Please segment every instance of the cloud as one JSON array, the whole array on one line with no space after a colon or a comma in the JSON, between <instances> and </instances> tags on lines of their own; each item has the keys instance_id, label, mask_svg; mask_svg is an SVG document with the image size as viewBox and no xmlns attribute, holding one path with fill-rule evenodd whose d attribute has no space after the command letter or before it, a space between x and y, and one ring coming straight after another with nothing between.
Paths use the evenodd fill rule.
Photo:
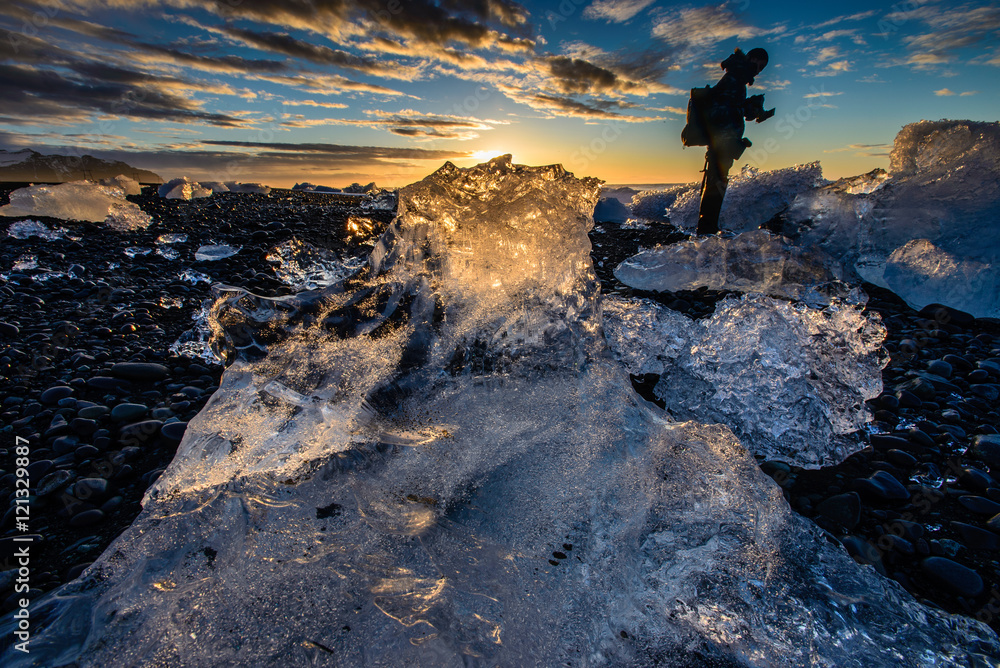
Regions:
<instances>
[{"instance_id":1,"label":"cloud","mask_svg":"<svg viewBox=\"0 0 1000 668\"><path fill-rule=\"evenodd\" d=\"M966 96L970 96L978 94L980 92L979 91L972 91L965 91L959 94L963 97Z\"/></svg>"},{"instance_id":2,"label":"cloud","mask_svg":"<svg viewBox=\"0 0 1000 668\"><path fill-rule=\"evenodd\" d=\"M943 88L933 92L937 96L952 96L956 94L948 88Z\"/></svg>"},{"instance_id":3,"label":"cloud","mask_svg":"<svg viewBox=\"0 0 1000 668\"><path fill-rule=\"evenodd\" d=\"M585 9L583 15L587 18L620 23L628 21L656 0L596 0Z\"/></svg>"},{"instance_id":4,"label":"cloud","mask_svg":"<svg viewBox=\"0 0 1000 668\"><path fill-rule=\"evenodd\" d=\"M259 75L255 78L309 92L330 95L337 95L347 92L359 92L390 96L401 96L406 94L399 91L375 84L356 81L337 75L325 75L309 73L311 74L283 75Z\"/></svg>"},{"instance_id":5,"label":"cloud","mask_svg":"<svg viewBox=\"0 0 1000 668\"><path fill-rule=\"evenodd\" d=\"M323 102L319 102L312 100L283 100L281 105L290 106L308 106L325 108L342 109L348 108L348 105L343 103Z\"/></svg>"},{"instance_id":6,"label":"cloud","mask_svg":"<svg viewBox=\"0 0 1000 668\"><path fill-rule=\"evenodd\" d=\"M310 154L334 156L362 164L366 161L378 161L404 159L411 160L437 160L469 157L472 152L464 151L427 149L419 148L359 146L323 143L294 143L223 140L204 140L199 142L201 145L253 149L266 157L267 152L277 151L295 155Z\"/></svg>"},{"instance_id":7,"label":"cloud","mask_svg":"<svg viewBox=\"0 0 1000 668\"><path fill-rule=\"evenodd\" d=\"M336 41L355 35L382 33L443 46L452 42L475 48L496 48L529 51L535 44L524 36L532 32L528 22L529 14L523 6L509 0L376 0L325 0L319 3L308 0L243 0L231 3L213 3L205 7L228 19L249 19L266 24L277 25L324 34ZM515 34L506 34L502 29L511 30Z\"/></svg>"},{"instance_id":8,"label":"cloud","mask_svg":"<svg viewBox=\"0 0 1000 668\"><path fill-rule=\"evenodd\" d=\"M710 47L717 43L733 37L747 39L779 31L781 27L766 31L744 23L731 12L723 6L707 6L663 13L653 22L652 35L670 45L689 49L693 47Z\"/></svg>"},{"instance_id":9,"label":"cloud","mask_svg":"<svg viewBox=\"0 0 1000 668\"><path fill-rule=\"evenodd\" d=\"M513 100L537 110L552 113L557 112L562 116L569 116L593 120L612 120L631 123L641 123L665 120L661 117L649 117L631 116L610 111L614 108L620 108L621 102L610 100L601 100L593 101L589 104L567 97L538 93L527 92L519 88L499 83L500 90L506 95Z\"/></svg>"},{"instance_id":10,"label":"cloud","mask_svg":"<svg viewBox=\"0 0 1000 668\"><path fill-rule=\"evenodd\" d=\"M409 80L419 78L421 68L408 66L389 60L382 59L376 60L298 39L286 33L260 32L226 25L220 32L254 48L305 60L313 63L349 69L382 77Z\"/></svg>"},{"instance_id":11,"label":"cloud","mask_svg":"<svg viewBox=\"0 0 1000 668\"><path fill-rule=\"evenodd\" d=\"M863 12L841 16L820 23L811 27L815 30L817 30L844 22L849 21L857 21L867 19L875 16L878 12L876 9Z\"/></svg>"},{"instance_id":12,"label":"cloud","mask_svg":"<svg viewBox=\"0 0 1000 668\"><path fill-rule=\"evenodd\" d=\"M837 46L823 47L811 60L807 62L807 65L813 66L818 65L838 57L842 54Z\"/></svg>"},{"instance_id":13,"label":"cloud","mask_svg":"<svg viewBox=\"0 0 1000 668\"><path fill-rule=\"evenodd\" d=\"M893 12L883 19L893 26L900 26L909 21L918 21L931 30L919 34L906 36L902 39L912 54L904 63L919 69L925 69L955 61L958 51L977 48L983 44L995 44L1000 34L1000 7L993 4L982 6L974 6L967 4L956 6L936 5L917 6L909 11Z\"/></svg>"},{"instance_id":14,"label":"cloud","mask_svg":"<svg viewBox=\"0 0 1000 668\"><path fill-rule=\"evenodd\" d=\"M542 61L555 86L560 92L569 94L612 93L627 93L644 92L644 88L640 85L622 78L613 72L581 59L557 56L548 58Z\"/></svg>"},{"instance_id":15,"label":"cloud","mask_svg":"<svg viewBox=\"0 0 1000 668\"><path fill-rule=\"evenodd\" d=\"M880 143L878 144L851 144L845 147L823 150L824 153L832 153L849 152L853 151L855 155L866 157L886 157L891 146L890 144Z\"/></svg>"},{"instance_id":16,"label":"cloud","mask_svg":"<svg viewBox=\"0 0 1000 668\"><path fill-rule=\"evenodd\" d=\"M408 109L397 112L387 112L379 110L366 110L365 114L371 117L367 119L307 119L303 116L285 115L286 119L280 124L285 127L295 128L336 125L358 126L387 131L400 136L426 139L437 138L460 140L478 139L478 131L491 130L495 125L508 124L508 122L495 120L444 114L429 114Z\"/></svg>"},{"instance_id":17,"label":"cloud","mask_svg":"<svg viewBox=\"0 0 1000 668\"><path fill-rule=\"evenodd\" d=\"M804 99L822 98L842 95L842 92L837 92L825 91L822 90L811 93L803 95Z\"/></svg>"},{"instance_id":18,"label":"cloud","mask_svg":"<svg viewBox=\"0 0 1000 668\"><path fill-rule=\"evenodd\" d=\"M94 112L101 112L119 118L137 118L185 123L199 122L222 127L244 127L247 121L234 115L204 111L200 102L169 92L179 81L161 81L147 75L117 68L105 68L105 74L111 75L111 81L70 75L29 66L0 64L0 99L4 100L3 113L0 122L16 124L66 124L85 121ZM74 64L86 74L87 68L83 62Z\"/></svg>"}]
</instances>

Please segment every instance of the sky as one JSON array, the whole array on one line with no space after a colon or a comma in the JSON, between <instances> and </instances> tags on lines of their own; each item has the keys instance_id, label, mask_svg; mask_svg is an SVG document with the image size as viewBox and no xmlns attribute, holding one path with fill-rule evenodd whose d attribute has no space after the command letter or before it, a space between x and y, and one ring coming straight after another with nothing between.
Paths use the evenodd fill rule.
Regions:
<instances>
[{"instance_id":1,"label":"sky","mask_svg":"<svg viewBox=\"0 0 1000 668\"><path fill-rule=\"evenodd\" d=\"M650 0L465 0L4 0L0 12L0 148L115 158L170 178L185 175L198 180L262 182L278 188L301 182L337 186L374 181L384 187L416 182L449 160L462 168L508 152L518 164L561 164L578 176L594 176L614 184L682 183L699 180L705 151L679 142L690 88L714 84L723 73L718 64L735 49L766 48L771 61L748 92L762 93L777 115L763 124L748 123L746 135L755 144L738 163L769 170L819 160L830 179L888 167L893 138L903 125L925 119L999 120L1000 101L1000 4L994 1L784 2L669 3Z\"/></svg>"}]
</instances>

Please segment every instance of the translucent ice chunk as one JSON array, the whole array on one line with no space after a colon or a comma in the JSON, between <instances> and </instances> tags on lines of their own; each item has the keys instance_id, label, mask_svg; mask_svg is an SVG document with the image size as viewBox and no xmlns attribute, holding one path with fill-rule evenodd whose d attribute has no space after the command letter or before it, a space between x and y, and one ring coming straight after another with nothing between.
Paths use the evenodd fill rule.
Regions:
<instances>
[{"instance_id":1,"label":"translucent ice chunk","mask_svg":"<svg viewBox=\"0 0 1000 668\"><path fill-rule=\"evenodd\" d=\"M396 192L385 190L380 190L369 198L362 202L361 206L362 210L379 211L395 211L398 201Z\"/></svg>"},{"instance_id":2,"label":"translucent ice chunk","mask_svg":"<svg viewBox=\"0 0 1000 668\"><path fill-rule=\"evenodd\" d=\"M157 239L157 243L164 244L170 244L186 242L188 238L187 234L179 233L160 234Z\"/></svg>"},{"instance_id":3,"label":"translucent ice chunk","mask_svg":"<svg viewBox=\"0 0 1000 668\"><path fill-rule=\"evenodd\" d=\"M233 247L228 245L212 244L208 245L200 246L195 253L195 259L198 261L216 261L230 257L239 253L242 247Z\"/></svg>"},{"instance_id":4,"label":"translucent ice chunk","mask_svg":"<svg viewBox=\"0 0 1000 668\"><path fill-rule=\"evenodd\" d=\"M258 183L240 183L229 181L224 184L230 192L238 193L269 194L271 190L268 186Z\"/></svg>"},{"instance_id":5,"label":"translucent ice chunk","mask_svg":"<svg viewBox=\"0 0 1000 668\"><path fill-rule=\"evenodd\" d=\"M629 218L629 211L618 199L611 197L604 197L599 200L594 212L594 219L598 222L606 222L623 223Z\"/></svg>"},{"instance_id":6,"label":"translucent ice chunk","mask_svg":"<svg viewBox=\"0 0 1000 668\"><path fill-rule=\"evenodd\" d=\"M740 232L757 229L787 208L800 193L807 192L825 183L819 163L815 162L777 170L764 172L750 168L731 178L729 183L720 217L720 228ZM674 186L663 191L644 191L634 196L631 208L633 215L642 218L667 221L678 228L691 229L696 227L700 202L700 182L678 186Z\"/></svg>"},{"instance_id":7,"label":"translucent ice chunk","mask_svg":"<svg viewBox=\"0 0 1000 668\"><path fill-rule=\"evenodd\" d=\"M200 272L194 270L188 269L181 272L178 276L179 280L196 284L202 282L211 284L214 280L212 278Z\"/></svg>"},{"instance_id":8,"label":"translucent ice chunk","mask_svg":"<svg viewBox=\"0 0 1000 668\"><path fill-rule=\"evenodd\" d=\"M272 265L279 280L299 290L313 290L337 284L356 272L367 263L367 258L348 258L342 261L334 252L315 247L294 238L270 250L266 258Z\"/></svg>"},{"instance_id":9,"label":"translucent ice chunk","mask_svg":"<svg viewBox=\"0 0 1000 668\"><path fill-rule=\"evenodd\" d=\"M101 186L88 181L79 181L54 185L32 186L15 190L10 193L10 204L0 207L0 216L46 216L68 220L78 220L102 223L123 231L146 228L152 221L149 215L141 211L137 205L124 199L124 192L117 187Z\"/></svg>"},{"instance_id":10,"label":"translucent ice chunk","mask_svg":"<svg viewBox=\"0 0 1000 668\"><path fill-rule=\"evenodd\" d=\"M31 220L11 222L7 232L9 237L20 239L27 239L33 237L37 237L51 241L65 236L66 232L60 228L51 229L42 222Z\"/></svg>"},{"instance_id":11,"label":"translucent ice chunk","mask_svg":"<svg viewBox=\"0 0 1000 668\"><path fill-rule=\"evenodd\" d=\"M214 363L221 361L215 353L211 343L211 337L210 314L212 306L212 300L206 300L198 311L192 314L193 326L181 334L178 338L170 347L172 353L205 360ZM161 306L165 308L182 306L183 302L178 304L176 299L165 304L161 302Z\"/></svg>"},{"instance_id":12,"label":"translucent ice chunk","mask_svg":"<svg viewBox=\"0 0 1000 668\"><path fill-rule=\"evenodd\" d=\"M762 230L756 230L728 238L709 236L643 251L621 263L613 273L623 283L637 289L660 291L694 290L700 287L745 292L757 292L790 298L825 301L829 290L820 289L838 280L833 261L818 253L808 253L781 238Z\"/></svg>"},{"instance_id":13,"label":"translucent ice chunk","mask_svg":"<svg viewBox=\"0 0 1000 668\"><path fill-rule=\"evenodd\" d=\"M173 462L148 493L139 519L89 569L91 574L32 602L33 615L47 622L32 635L31 656L8 650L4 665L124 664L367 665L688 665L695 650L707 663L898 666L902 652L912 666L963 665L1000 651L1000 643L985 625L921 606L894 583L859 565L789 510L774 482L765 477L729 429L677 422L633 394L623 368L607 353L587 237L599 184L571 177L561 167L531 168L511 164L508 156L468 169L446 166L400 193L400 214L370 256L369 271L351 293L331 287L317 296L312 321L270 320L284 331L261 361L236 360L202 413L190 422ZM212 307L216 326L248 296L233 290Z\"/></svg>"},{"instance_id":14,"label":"translucent ice chunk","mask_svg":"<svg viewBox=\"0 0 1000 668\"><path fill-rule=\"evenodd\" d=\"M722 300L711 318L698 322L649 301L634 302L608 298L605 302L605 329L611 346L633 374L662 374L653 392L665 401L668 412L681 419L706 419L728 424L753 453L808 468L838 463L864 445L842 437L861 428L871 417L863 402L881 393L881 370L885 363L879 351L886 332L876 316L862 314L863 302L859 293L852 302L835 300L823 310L757 295Z\"/></svg>"},{"instance_id":15,"label":"translucent ice chunk","mask_svg":"<svg viewBox=\"0 0 1000 668\"><path fill-rule=\"evenodd\" d=\"M19 256L19 258L12 264L12 271L17 272L26 270L38 268L38 259L36 255L30 254Z\"/></svg>"},{"instance_id":16,"label":"translucent ice chunk","mask_svg":"<svg viewBox=\"0 0 1000 668\"><path fill-rule=\"evenodd\" d=\"M125 255L132 258L149 254L153 250L149 248L139 247L126 247L123 251Z\"/></svg>"},{"instance_id":17,"label":"translucent ice chunk","mask_svg":"<svg viewBox=\"0 0 1000 668\"><path fill-rule=\"evenodd\" d=\"M1000 317L1000 279L995 265L982 261L957 257L937 247L927 239L916 239L895 250L890 256L885 265L883 278L887 286L906 301L912 308L919 309L931 303L941 303L967 312L977 317Z\"/></svg>"},{"instance_id":18,"label":"translucent ice chunk","mask_svg":"<svg viewBox=\"0 0 1000 668\"><path fill-rule=\"evenodd\" d=\"M193 182L186 177L181 177L172 180L158 187L158 196L168 199L182 199L187 200L208 197L213 194L213 189L204 187L197 182Z\"/></svg>"},{"instance_id":19,"label":"translucent ice chunk","mask_svg":"<svg viewBox=\"0 0 1000 668\"><path fill-rule=\"evenodd\" d=\"M141 186L136 180L124 175L117 175L119 176L109 178L101 179L100 184L106 186L114 187L120 189L124 195L141 195Z\"/></svg>"},{"instance_id":20,"label":"translucent ice chunk","mask_svg":"<svg viewBox=\"0 0 1000 668\"><path fill-rule=\"evenodd\" d=\"M905 126L895 138L888 177L879 170L801 194L784 216L783 232L805 246L817 245L834 257L841 258L844 267L877 284L888 285L880 272L891 254L915 239L923 239L962 262L983 262L993 266L1000 258L1000 228L996 224L996 212L1000 202L1000 124L968 121L923 121ZM961 299L957 285L947 292ZM975 296L964 301L978 301Z\"/></svg>"}]
</instances>

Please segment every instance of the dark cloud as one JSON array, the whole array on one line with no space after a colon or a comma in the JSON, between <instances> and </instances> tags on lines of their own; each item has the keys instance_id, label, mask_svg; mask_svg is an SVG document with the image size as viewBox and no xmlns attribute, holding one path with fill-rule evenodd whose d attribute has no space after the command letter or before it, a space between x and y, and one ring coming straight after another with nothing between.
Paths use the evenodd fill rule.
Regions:
<instances>
[{"instance_id":1,"label":"dark cloud","mask_svg":"<svg viewBox=\"0 0 1000 668\"><path fill-rule=\"evenodd\" d=\"M377 60L301 40L286 33L260 32L242 28L228 26L220 29L221 33L238 40L244 44L255 48L282 54L294 58L299 58L313 63L355 70L360 72L395 78L412 78L415 74L414 68L406 67L398 63L381 59Z\"/></svg>"},{"instance_id":2,"label":"dark cloud","mask_svg":"<svg viewBox=\"0 0 1000 668\"><path fill-rule=\"evenodd\" d=\"M205 6L223 17L247 19L328 34L332 37L339 37L353 25L366 24L373 31L443 45L453 41L475 48L488 47L529 48L534 44L529 40L498 31L494 26L510 29L517 35L530 35L527 11L519 4L505 0L446 0L440 3L430 0L246 0L236 3L225 0L218 0Z\"/></svg>"},{"instance_id":3,"label":"dark cloud","mask_svg":"<svg viewBox=\"0 0 1000 668\"><path fill-rule=\"evenodd\" d=\"M363 146L320 143L294 143L223 140L204 140L199 143L208 146L224 146L256 149L270 155L272 151L291 151L284 156L295 156L304 153L322 154L362 160L395 160L399 159L420 160L441 160L466 157L472 154L462 151L411 148Z\"/></svg>"},{"instance_id":4,"label":"dark cloud","mask_svg":"<svg viewBox=\"0 0 1000 668\"><path fill-rule=\"evenodd\" d=\"M612 120L631 123L647 122L664 120L660 117L645 117L631 116L610 111L614 108L632 108L631 103L623 103L612 100L597 100L587 103L566 97L541 93L528 93L514 87L501 84L500 88L504 94L516 101L538 110L593 120Z\"/></svg>"},{"instance_id":5,"label":"dark cloud","mask_svg":"<svg viewBox=\"0 0 1000 668\"><path fill-rule=\"evenodd\" d=\"M558 56L548 58L546 64L555 84L562 92L567 93L587 94L593 92L605 93L610 92L617 92L622 88L627 88L635 85L620 79L615 73L581 59Z\"/></svg>"},{"instance_id":6,"label":"dark cloud","mask_svg":"<svg viewBox=\"0 0 1000 668\"><path fill-rule=\"evenodd\" d=\"M114 68L107 68L118 81L107 81L71 78L55 71L27 66L0 64L0 99L4 100L5 122L29 123L80 117L79 111L97 111L107 114L186 123L200 122L223 127L240 127L246 124L244 120L229 115L202 111L197 102L158 88L155 80L145 77L143 85L136 85L135 74Z\"/></svg>"},{"instance_id":7,"label":"dark cloud","mask_svg":"<svg viewBox=\"0 0 1000 668\"><path fill-rule=\"evenodd\" d=\"M288 63L281 61L254 59L249 59L234 55L214 56L201 55L182 51L176 48L135 41L128 45L173 63L190 66L203 70L240 74L273 73L287 72L290 68Z\"/></svg>"},{"instance_id":8,"label":"dark cloud","mask_svg":"<svg viewBox=\"0 0 1000 668\"><path fill-rule=\"evenodd\" d=\"M330 125L345 125L366 127L386 131L400 136L422 138L436 138L464 140L478 138L478 131L493 129L495 125L506 124L506 122L451 115L428 114L409 109L394 113L372 110L364 112L370 119L308 119L300 115L285 115L289 119L282 122L281 126L297 128Z\"/></svg>"}]
</instances>

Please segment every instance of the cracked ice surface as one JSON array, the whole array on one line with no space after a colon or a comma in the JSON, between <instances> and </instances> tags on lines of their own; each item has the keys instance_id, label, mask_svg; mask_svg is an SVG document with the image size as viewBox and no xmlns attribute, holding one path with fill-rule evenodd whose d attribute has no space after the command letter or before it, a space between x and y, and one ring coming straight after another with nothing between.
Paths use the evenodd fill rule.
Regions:
<instances>
[{"instance_id":1,"label":"cracked ice surface","mask_svg":"<svg viewBox=\"0 0 1000 668\"><path fill-rule=\"evenodd\" d=\"M729 426L752 453L810 468L838 463L864 445L843 437L862 428L870 417L864 402L882 392L881 371L885 363L879 351L886 332L877 317L863 314L864 294L855 292L820 309L757 295L725 298L707 320L695 321L647 300L605 299L604 324L610 346L633 375L653 373L661 376L653 392L665 402L667 411L680 420L718 421Z\"/></svg>"},{"instance_id":2,"label":"cracked ice surface","mask_svg":"<svg viewBox=\"0 0 1000 668\"><path fill-rule=\"evenodd\" d=\"M4 665L55 664L268 665L553 665L584 660L593 665L688 666L694 651L719 663L813 665L966 665L974 653L997 655L1000 645L988 627L923 607L894 583L859 565L788 509L778 489L725 426L673 421L633 393L624 369L607 351L587 236L599 182L574 178L559 167L514 166L506 156L466 170L449 165L400 193L399 215L370 256L369 268L346 288L334 285L294 307L278 333L237 293L222 296L213 311L218 318L240 306L248 313L239 330L271 338L265 358L241 358L225 372L219 391L189 426L175 459L147 495L141 516L80 579L33 603L33 614L51 623L32 637L32 656L11 652Z\"/></svg>"}]
</instances>

